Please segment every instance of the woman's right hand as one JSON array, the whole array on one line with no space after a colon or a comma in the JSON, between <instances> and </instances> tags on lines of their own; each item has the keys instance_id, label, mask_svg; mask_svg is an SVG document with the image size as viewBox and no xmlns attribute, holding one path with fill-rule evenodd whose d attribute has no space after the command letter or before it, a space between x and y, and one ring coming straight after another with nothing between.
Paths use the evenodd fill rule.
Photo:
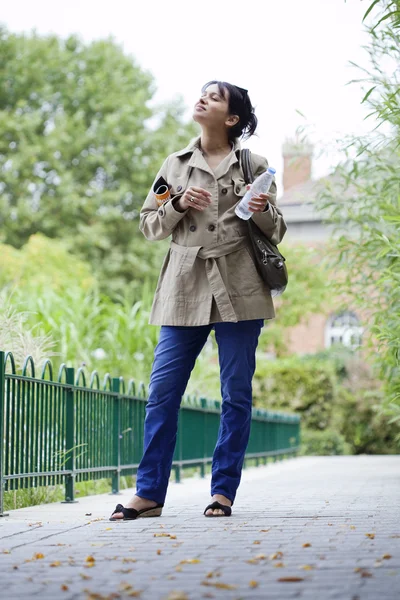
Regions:
<instances>
[{"instance_id":1,"label":"woman's right hand","mask_svg":"<svg viewBox=\"0 0 400 600\"><path fill-rule=\"evenodd\" d=\"M182 212L190 208L197 210L202 211L210 205L212 196L211 193L204 189L199 187L189 187L180 198L176 203L176 208Z\"/></svg>"}]
</instances>

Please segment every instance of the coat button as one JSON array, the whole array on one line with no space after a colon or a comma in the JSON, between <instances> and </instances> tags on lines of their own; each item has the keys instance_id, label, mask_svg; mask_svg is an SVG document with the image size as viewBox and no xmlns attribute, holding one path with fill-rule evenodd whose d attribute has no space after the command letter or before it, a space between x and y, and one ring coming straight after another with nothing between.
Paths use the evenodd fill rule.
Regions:
<instances>
[{"instance_id":1,"label":"coat button","mask_svg":"<svg viewBox=\"0 0 400 600\"><path fill-rule=\"evenodd\" d=\"M177 192L180 192L182 190L182 186L180 184L177 188Z\"/></svg>"},{"instance_id":2,"label":"coat button","mask_svg":"<svg viewBox=\"0 0 400 600\"><path fill-rule=\"evenodd\" d=\"M164 216L164 211L163 209L159 209L158 212L158 213L160 216Z\"/></svg>"},{"instance_id":3,"label":"coat button","mask_svg":"<svg viewBox=\"0 0 400 600\"><path fill-rule=\"evenodd\" d=\"M222 194L227 194L227 190L228 192L227 188L224 188L221 190Z\"/></svg>"},{"instance_id":4,"label":"coat button","mask_svg":"<svg viewBox=\"0 0 400 600\"><path fill-rule=\"evenodd\" d=\"M212 232L213 231L215 230L215 225L211 224L208 226L208 231Z\"/></svg>"},{"instance_id":5,"label":"coat button","mask_svg":"<svg viewBox=\"0 0 400 600\"><path fill-rule=\"evenodd\" d=\"M235 192L237 193L235 194L239 194L241 189L240 186L236 186Z\"/></svg>"},{"instance_id":6,"label":"coat button","mask_svg":"<svg viewBox=\"0 0 400 600\"><path fill-rule=\"evenodd\" d=\"M191 225L189 228L190 231L192 232L196 231L196 227L195 225Z\"/></svg>"}]
</instances>

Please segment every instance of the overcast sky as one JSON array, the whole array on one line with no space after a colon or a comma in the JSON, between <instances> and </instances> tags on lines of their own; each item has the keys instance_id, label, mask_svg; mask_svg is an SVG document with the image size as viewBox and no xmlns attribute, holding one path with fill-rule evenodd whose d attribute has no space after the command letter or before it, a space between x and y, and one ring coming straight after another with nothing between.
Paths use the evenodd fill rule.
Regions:
<instances>
[{"instance_id":1,"label":"overcast sky","mask_svg":"<svg viewBox=\"0 0 400 600\"><path fill-rule=\"evenodd\" d=\"M258 136L246 144L254 151L263 154L277 170L277 181L281 181L282 169L281 147L286 137L292 136L298 126L307 125L313 142L327 149L325 154L314 159L313 177L323 176L338 157L330 148L335 139L349 133L367 131L371 124L363 121L366 111L360 104L362 93L357 85L346 85L357 73L349 64L350 60L366 65L367 58L362 46L367 40L361 20L372 0L201 0L194 2L187 0L70 0L66 2L50 0L1 0L0 21L14 32L35 30L40 33L54 33L64 36L76 32L86 41L112 35L143 67L154 75L158 87L157 100L173 99L179 93L190 109L198 97L202 84L211 79L226 80L248 89L259 120ZM305 114L305 121L297 112Z\"/></svg>"}]
</instances>

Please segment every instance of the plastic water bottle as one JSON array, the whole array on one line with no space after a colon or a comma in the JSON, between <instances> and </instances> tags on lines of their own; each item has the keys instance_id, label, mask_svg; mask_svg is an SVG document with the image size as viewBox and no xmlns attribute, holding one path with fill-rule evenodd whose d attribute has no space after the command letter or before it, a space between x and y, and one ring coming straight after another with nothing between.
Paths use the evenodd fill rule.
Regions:
<instances>
[{"instance_id":1,"label":"plastic water bottle","mask_svg":"<svg viewBox=\"0 0 400 600\"><path fill-rule=\"evenodd\" d=\"M250 188L235 208L235 214L240 218L247 221L254 213L249 210L249 202L253 196L257 196L262 193L264 194L268 192L276 172L274 168L269 167L267 170L255 179Z\"/></svg>"}]
</instances>

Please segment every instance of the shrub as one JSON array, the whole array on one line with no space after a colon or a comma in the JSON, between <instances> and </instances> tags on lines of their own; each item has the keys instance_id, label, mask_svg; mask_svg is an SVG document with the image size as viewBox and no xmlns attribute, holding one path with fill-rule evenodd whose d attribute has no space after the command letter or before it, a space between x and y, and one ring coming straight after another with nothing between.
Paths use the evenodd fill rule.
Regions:
<instances>
[{"instance_id":1,"label":"shrub","mask_svg":"<svg viewBox=\"0 0 400 600\"><path fill-rule=\"evenodd\" d=\"M332 410L336 396L336 380L334 370L331 364L317 360L305 360L295 357L286 359L263 362L259 361L253 384L253 392L254 404L258 407L281 410L298 413L301 415L303 427L311 429L323 430L327 428L331 420Z\"/></svg>"},{"instance_id":2,"label":"shrub","mask_svg":"<svg viewBox=\"0 0 400 600\"><path fill-rule=\"evenodd\" d=\"M300 455L337 455L352 454L352 450L351 445L346 442L344 436L340 433L332 429L327 429L323 431L304 429L301 433L301 444Z\"/></svg>"}]
</instances>

